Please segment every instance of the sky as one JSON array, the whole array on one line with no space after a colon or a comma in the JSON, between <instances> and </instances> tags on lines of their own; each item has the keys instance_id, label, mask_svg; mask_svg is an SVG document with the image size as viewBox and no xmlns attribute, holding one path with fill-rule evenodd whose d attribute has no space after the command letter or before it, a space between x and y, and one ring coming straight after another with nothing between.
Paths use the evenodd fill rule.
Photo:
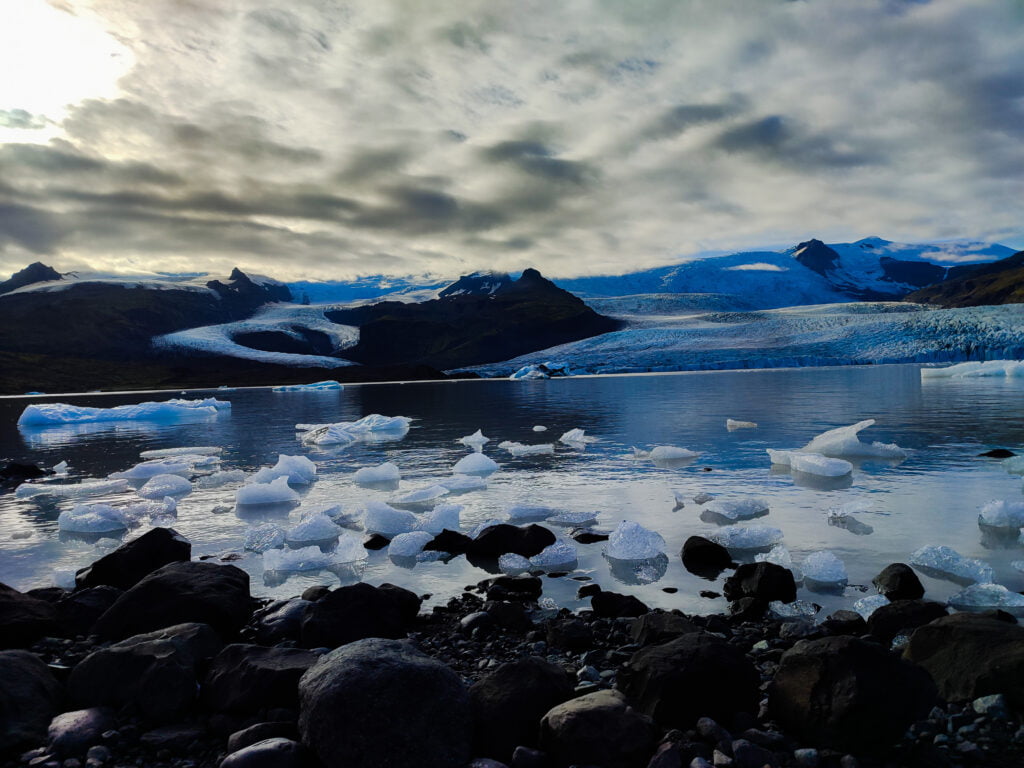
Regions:
<instances>
[{"instance_id":1,"label":"sky","mask_svg":"<svg viewBox=\"0 0 1024 768\"><path fill-rule=\"evenodd\" d=\"M1024 1L1009 0L352 0L2 0L0 15L0 277L39 259L62 271L227 273L233 266L287 280L341 280L373 274L454 276L479 269L518 270L530 265L553 277L619 273L671 263L708 253L790 245L813 237L836 243L876 235L907 243L966 237L1024 247Z\"/></svg>"}]
</instances>

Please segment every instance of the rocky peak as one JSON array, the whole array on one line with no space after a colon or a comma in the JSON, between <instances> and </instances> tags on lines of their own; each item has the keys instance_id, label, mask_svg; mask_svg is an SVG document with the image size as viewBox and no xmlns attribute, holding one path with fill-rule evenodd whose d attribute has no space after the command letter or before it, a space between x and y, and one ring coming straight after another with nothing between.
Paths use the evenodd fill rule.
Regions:
<instances>
[{"instance_id":1,"label":"rocky peak","mask_svg":"<svg viewBox=\"0 0 1024 768\"><path fill-rule=\"evenodd\" d=\"M207 287L214 291L223 298L242 299L249 303L256 305L269 302L292 300L291 292L285 284L270 282L258 282L254 281L236 266L230 274L227 282L212 280L207 282Z\"/></svg>"},{"instance_id":2,"label":"rocky peak","mask_svg":"<svg viewBox=\"0 0 1024 768\"><path fill-rule=\"evenodd\" d=\"M438 294L439 298L463 295L492 295L504 289L513 282L507 273L491 271L485 272L476 272L461 277Z\"/></svg>"},{"instance_id":3,"label":"rocky peak","mask_svg":"<svg viewBox=\"0 0 1024 768\"><path fill-rule=\"evenodd\" d=\"M799 243L792 251L795 260L804 266L822 275L835 268L839 259L839 254L834 250L818 239L812 239L805 242Z\"/></svg>"},{"instance_id":4,"label":"rocky peak","mask_svg":"<svg viewBox=\"0 0 1024 768\"><path fill-rule=\"evenodd\" d=\"M62 275L52 268L38 261L15 273L6 281L0 283L0 295L34 283L58 280L62 279Z\"/></svg>"}]
</instances>

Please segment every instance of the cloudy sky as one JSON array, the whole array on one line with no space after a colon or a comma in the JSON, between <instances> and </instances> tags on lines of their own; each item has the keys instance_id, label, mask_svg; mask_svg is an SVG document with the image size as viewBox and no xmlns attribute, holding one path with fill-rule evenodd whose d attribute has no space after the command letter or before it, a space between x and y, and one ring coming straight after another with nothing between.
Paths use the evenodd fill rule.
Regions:
<instances>
[{"instance_id":1,"label":"cloudy sky","mask_svg":"<svg viewBox=\"0 0 1024 768\"><path fill-rule=\"evenodd\" d=\"M64 270L225 271L233 265L286 279L342 279L375 273L456 275L473 269L537 267L550 276L615 273L664 264L702 253L795 243L813 236L837 242L873 235L909 242L969 236L1024 248L1024 4L1016 0L429 0L2 0L0 18L0 277L38 259Z\"/></svg>"}]
</instances>

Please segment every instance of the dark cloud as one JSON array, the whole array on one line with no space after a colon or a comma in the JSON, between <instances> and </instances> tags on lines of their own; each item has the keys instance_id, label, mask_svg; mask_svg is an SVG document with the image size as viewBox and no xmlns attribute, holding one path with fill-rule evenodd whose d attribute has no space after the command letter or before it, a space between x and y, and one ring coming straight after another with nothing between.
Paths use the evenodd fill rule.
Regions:
<instances>
[{"instance_id":1,"label":"dark cloud","mask_svg":"<svg viewBox=\"0 0 1024 768\"><path fill-rule=\"evenodd\" d=\"M7 243L17 245L35 254L50 254L66 234L66 231L57 217L44 209L13 203L0 202L0 252Z\"/></svg>"},{"instance_id":2,"label":"dark cloud","mask_svg":"<svg viewBox=\"0 0 1024 768\"><path fill-rule=\"evenodd\" d=\"M643 138L655 140L672 138L695 126L719 122L732 117L743 111L745 107L744 99L736 98L730 102L701 104L681 104L669 109L649 124L642 134Z\"/></svg>"},{"instance_id":3,"label":"dark cloud","mask_svg":"<svg viewBox=\"0 0 1024 768\"><path fill-rule=\"evenodd\" d=\"M732 153L746 153L763 161L779 162L799 168L813 169L823 167L846 168L873 164L879 162L879 158L868 152L841 148L833 138L823 135L815 135L798 127L793 120L776 115L760 118L723 130L711 143L714 147Z\"/></svg>"},{"instance_id":4,"label":"dark cloud","mask_svg":"<svg viewBox=\"0 0 1024 768\"><path fill-rule=\"evenodd\" d=\"M552 151L541 142L531 141L510 140L497 143L483 150L483 156L491 161L513 165L525 173L551 181L583 186L594 180L597 175L597 169L586 163L561 159L553 156Z\"/></svg>"}]
</instances>

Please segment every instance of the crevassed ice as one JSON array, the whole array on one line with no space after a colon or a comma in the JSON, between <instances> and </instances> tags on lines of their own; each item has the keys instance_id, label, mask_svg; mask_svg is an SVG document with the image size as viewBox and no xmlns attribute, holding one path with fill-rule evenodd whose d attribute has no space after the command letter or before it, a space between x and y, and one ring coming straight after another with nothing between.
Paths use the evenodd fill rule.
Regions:
<instances>
[{"instance_id":1,"label":"crevassed ice","mask_svg":"<svg viewBox=\"0 0 1024 768\"><path fill-rule=\"evenodd\" d=\"M287 476L282 476L268 483L255 483L246 485L236 491L236 504L242 506L251 506L292 502L299 500L299 494L289 487Z\"/></svg>"},{"instance_id":2,"label":"crevassed ice","mask_svg":"<svg viewBox=\"0 0 1024 768\"><path fill-rule=\"evenodd\" d=\"M302 485L310 483L315 479L317 472L317 465L307 457L300 455L296 456L279 454L277 462L273 467L264 467L249 478L249 483L268 483L280 477L286 477L288 482L292 484Z\"/></svg>"},{"instance_id":3,"label":"crevassed ice","mask_svg":"<svg viewBox=\"0 0 1024 768\"><path fill-rule=\"evenodd\" d=\"M1007 500L994 500L985 504L982 508L979 515L979 523L992 527L1018 529L1024 526L1024 501L1019 502Z\"/></svg>"},{"instance_id":4,"label":"crevassed ice","mask_svg":"<svg viewBox=\"0 0 1024 768\"><path fill-rule=\"evenodd\" d=\"M127 529L131 522L127 515L121 510L106 504L80 504L69 510L62 511L58 517L58 530L81 533L101 533Z\"/></svg>"},{"instance_id":5,"label":"crevassed ice","mask_svg":"<svg viewBox=\"0 0 1024 768\"><path fill-rule=\"evenodd\" d=\"M424 546L434 538L434 535L425 531L412 531L396 535L391 541L388 547L388 553L389 557L414 557L423 551Z\"/></svg>"},{"instance_id":6,"label":"crevassed ice","mask_svg":"<svg viewBox=\"0 0 1024 768\"><path fill-rule=\"evenodd\" d=\"M102 495L127 491L129 487L128 481L123 479L86 482L75 484L40 484L24 483L18 486L15 492L15 498L27 498L43 495L65 498L78 498L96 495Z\"/></svg>"},{"instance_id":7,"label":"crevassed ice","mask_svg":"<svg viewBox=\"0 0 1024 768\"><path fill-rule=\"evenodd\" d=\"M738 549L755 549L772 546L782 541L784 533L779 529L771 526L759 525L741 526L737 524L720 528L707 534L707 538L727 548Z\"/></svg>"},{"instance_id":8,"label":"crevassed ice","mask_svg":"<svg viewBox=\"0 0 1024 768\"><path fill-rule=\"evenodd\" d=\"M750 499L727 500L713 500L706 503L704 509L731 520L744 520L754 518L768 513L769 509L767 502L760 498L748 498Z\"/></svg>"},{"instance_id":9,"label":"crevassed ice","mask_svg":"<svg viewBox=\"0 0 1024 768\"><path fill-rule=\"evenodd\" d=\"M852 472L853 466L846 460L835 458L829 458L819 454L794 452L790 454L790 468L795 471L826 477L842 477Z\"/></svg>"},{"instance_id":10,"label":"crevassed ice","mask_svg":"<svg viewBox=\"0 0 1024 768\"><path fill-rule=\"evenodd\" d=\"M866 419L849 426L832 429L820 434L798 451L805 453L818 453L828 457L880 458L899 459L906 458L906 451L895 444L885 444L878 442L868 444L861 441L858 437L859 432L875 424L875 419Z\"/></svg>"},{"instance_id":11,"label":"crevassed ice","mask_svg":"<svg viewBox=\"0 0 1024 768\"><path fill-rule=\"evenodd\" d=\"M481 453L472 453L459 460L454 466L452 470L452 475L488 475L498 470L499 466L494 460Z\"/></svg>"},{"instance_id":12,"label":"crevassed ice","mask_svg":"<svg viewBox=\"0 0 1024 768\"><path fill-rule=\"evenodd\" d=\"M801 566L805 579L827 585L840 585L847 582L848 577L845 565L833 552L826 550L810 553L804 559Z\"/></svg>"},{"instance_id":13,"label":"crevassed ice","mask_svg":"<svg viewBox=\"0 0 1024 768\"><path fill-rule=\"evenodd\" d=\"M559 540L545 548L539 553L528 560L531 567L549 570L560 569L568 569L577 563L577 552L575 546L570 542L563 540Z\"/></svg>"},{"instance_id":14,"label":"crevassed ice","mask_svg":"<svg viewBox=\"0 0 1024 768\"><path fill-rule=\"evenodd\" d=\"M178 456L218 456L222 454L224 448L217 446L194 446L190 447L184 447L174 448L145 450L140 453L140 457L144 459L151 459L164 458Z\"/></svg>"},{"instance_id":15,"label":"crevassed ice","mask_svg":"<svg viewBox=\"0 0 1024 768\"><path fill-rule=\"evenodd\" d=\"M325 541L336 539L342 533L342 529L337 525L326 515L320 512L306 513L298 524L288 530L286 536L288 541L293 543L300 542Z\"/></svg>"},{"instance_id":16,"label":"crevassed ice","mask_svg":"<svg viewBox=\"0 0 1024 768\"><path fill-rule=\"evenodd\" d=\"M159 474L149 479L137 492L139 496L149 499L162 499L167 496L179 496L191 493L192 485L188 479L174 474Z\"/></svg>"},{"instance_id":17,"label":"crevassed ice","mask_svg":"<svg viewBox=\"0 0 1024 768\"><path fill-rule=\"evenodd\" d=\"M648 457L653 460L662 460L685 459L695 458L700 456L700 452L676 446L659 445L652 448L648 453Z\"/></svg>"},{"instance_id":18,"label":"crevassed ice","mask_svg":"<svg viewBox=\"0 0 1024 768\"><path fill-rule=\"evenodd\" d=\"M398 482L401 478L401 473L399 467L395 464L391 462L386 462L375 466L362 467L355 472L353 479L357 484L366 484L392 482Z\"/></svg>"},{"instance_id":19,"label":"crevassed ice","mask_svg":"<svg viewBox=\"0 0 1024 768\"><path fill-rule=\"evenodd\" d=\"M418 523L418 518L413 513L403 510L396 509L385 503L373 500L365 502L364 528L369 533L378 533L387 537L393 537L399 534L414 530Z\"/></svg>"},{"instance_id":20,"label":"crevassed ice","mask_svg":"<svg viewBox=\"0 0 1024 768\"><path fill-rule=\"evenodd\" d=\"M435 535L446 529L453 531L458 531L461 525L460 516L463 509L463 505L448 503L437 504L430 512L422 516L418 524L419 530L428 532Z\"/></svg>"},{"instance_id":21,"label":"crevassed ice","mask_svg":"<svg viewBox=\"0 0 1024 768\"><path fill-rule=\"evenodd\" d=\"M666 545L662 536L656 532L645 528L635 521L622 521L610 535L605 551L607 556L614 559L627 560L639 560L652 558L664 553Z\"/></svg>"},{"instance_id":22,"label":"crevassed ice","mask_svg":"<svg viewBox=\"0 0 1024 768\"><path fill-rule=\"evenodd\" d=\"M948 604L955 609L965 611L976 610L1001 609L1017 616L1024 616L1024 595L1012 591L1001 585L992 583L972 584L948 599Z\"/></svg>"},{"instance_id":23,"label":"crevassed ice","mask_svg":"<svg viewBox=\"0 0 1024 768\"><path fill-rule=\"evenodd\" d=\"M272 388L272 392L290 392L313 391L334 391L345 389L338 381L332 380L327 380L308 384L286 385L276 386Z\"/></svg>"},{"instance_id":24,"label":"crevassed ice","mask_svg":"<svg viewBox=\"0 0 1024 768\"><path fill-rule=\"evenodd\" d=\"M78 406L62 403L33 404L26 407L17 421L19 426L42 426L94 422L144 420L151 421L169 421L200 418L216 415L218 411L230 408L230 402L208 398L200 400L190 400L174 399L162 402L149 402L105 408Z\"/></svg>"},{"instance_id":25,"label":"crevassed ice","mask_svg":"<svg viewBox=\"0 0 1024 768\"><path fill-rule=\"evenodd\" d=\"M921 377L934 379L947 378L1010 377L1024 377L1024 361L1002 360L991 360L980 362L968 362L957 364L942 368L921 368Z\"/></svg>"},{"instance_id":26,"label":"crevassed ice","mask_svg":"<svg viewBox=\"0 0 1024 768\"><path fill-rule=\"evenodd\" d=\"M280 526L273 523L265 523L246 530L244 549L261 554L268 550L284 546L286 538L285 530Z\"/></svg>"},{"instance_id":27,"label":"crevassed ice","mask_svg":"<svg viewBox=\"0 0 1024 768\"><path fill-rule=\"evenodd\" d=\"M482 451L484 445L490 441L490 439L483 435L482 430L478 429L475 433L458 439L459 443L478 452Z\"/></svg>"},{"instance_id":28,"label":"crevassed ice","mask_svg":"<svg viewBox=\"0 0 1024 768\"><path fill-rule=\"evenodd\" d=\"M910 558L910 563L943 574L980 583L990 583L994 581L994 571L992 567L979 560L964 557L950 547L939 545L926 545L915 551Z\"/></svg>"},{"instance_id":29,"label":"crevassed ice","mask_svg":"<svg viewBox=\"0 0 1024 768\"><path fill-rule=\"evenodd\" d=\"M853 609L858 613L866 620L870 617L873 612L879 608L890 603L890 601L884 595L878 594L862 598L854 602Z\"/></svg>"}]
</instances>

